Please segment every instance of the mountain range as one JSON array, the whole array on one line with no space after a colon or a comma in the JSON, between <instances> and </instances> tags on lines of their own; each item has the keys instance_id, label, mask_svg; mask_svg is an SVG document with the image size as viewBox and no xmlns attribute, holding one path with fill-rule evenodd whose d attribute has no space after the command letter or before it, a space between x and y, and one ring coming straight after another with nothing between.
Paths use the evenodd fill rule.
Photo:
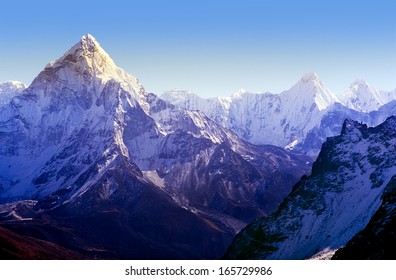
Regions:
<instances>
[{"instance_id":1,"label":"mountain range","mask_svg":"<svg viewBox=\"0 0 396 280\"><path fill-rule=\"evenodd\" d=\"M11 99L16 95L20 93L24 90L26 89L26 87L23 83L16 81L7 81L9 82L0 83L0 106L5 105L10 102Z\"/></svg>"},{"instance_id":2,"label":"mountain range","mask_svg":"<svg viewBox=\"0 0 396 280\"><path fill-rule=\"evenodd\" d=\"M267 145L254 145L243 140L202 113L179 108L146 91L137 79L119 68L91 35L86 35L59 59L49 63L27 88L18 87L8 102L0 107L0 170L1 226L14 232L50 242L89 258L220 258L237 232L254 219L273 212L301 176L309 172L311 162L307 157L290 153L278 147Z\"/></svg>"},{"instance_id":3,"label":"mountain range","mask_svg":"<svg viewBox=\"0 0 396 280\"><path fill-rule=\"evenodd\" d=\"M269 256L276 258L306 258L338 249L349 241L375 217L382 221L385 217L375 213L381 206L381 193L391 193L389 179L393 172L394 126L394 117L373 129L395 112L395 92L378 91L362 81L356 81L340 100L327 89L316 74L308 73L290 89L280 94L256 94L239 91L231 97L203 99L191 93L179 91L168 92L160 97L145 90L139 80L118 67L93 36L88 34L57 60L48 63L28 87L16 81L0 84L0 238L3 243L0 254L4 258L191 259L220 259L227 250L227 257L261 258ZM302 235L311 225L322 229L311 234L302 242ZM359 201L364 201L354 215L349 209ZM344 224L352 221L354 226L347 231ZM328 240L319 239L327 229ZM332 221L341 225L330 229ZM344 210L347 216L335 217ZM305 250L294 251L302 244ZM318 218L328 222L317 222Z\"/></svg>"},{"instance_id":4,"label":"mountain range","mask_svg":"<svg viewBox=\"0 0 396 280\"><path fill-rule=\"evenodd\" d=\"M180 90L168 91L161 95L162 98L182 108L201 111L220 124L234 132L243 139L255 144L271 144L308 155L315 159L319 152L322 144L327 138L338 135L341 131L343 121L348 118L366 123L371 126L378 125L394 112L387 104L396 100L396 90L389 92L379 91L362 80L355 80L345 94L339 98L329 90L315 73L308 73L291 88L278 94L266 93L251 93L241 90L230 97L221 97L204 99L191 92ZM375 119L371 114L376 114Z\"/></svg>"}]
</instances>

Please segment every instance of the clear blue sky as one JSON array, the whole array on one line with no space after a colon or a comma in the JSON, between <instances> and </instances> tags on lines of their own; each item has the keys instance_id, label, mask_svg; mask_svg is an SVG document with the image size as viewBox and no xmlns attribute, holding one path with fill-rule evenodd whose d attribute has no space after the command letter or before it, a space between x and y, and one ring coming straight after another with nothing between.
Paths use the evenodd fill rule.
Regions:
<instances>
[{"instance_id":1,"label":"clear blue sky","mask_svg":"<svg viewBox=\"0 0 396 280\"><path fill-rule=\"evenodd\" d=\"M182 0L154 1L150 0L130 1L38 1L15 1L3 1L0 6L0 81L18 80L29 84L48 62L59 57L81 38L86 33L92 34L120 67L140 79L146 90L159 94L166 90L175 88L188 89L202 96L230 95L241 88L251 91L268 91L276 93L289 88L307 72L316 72L327 86L335 93L343 92L355 78L362 78L377 88L391 90L396 89L396 1L320 1L252 0L234 1Z\"/></svg>"}]
</instances>

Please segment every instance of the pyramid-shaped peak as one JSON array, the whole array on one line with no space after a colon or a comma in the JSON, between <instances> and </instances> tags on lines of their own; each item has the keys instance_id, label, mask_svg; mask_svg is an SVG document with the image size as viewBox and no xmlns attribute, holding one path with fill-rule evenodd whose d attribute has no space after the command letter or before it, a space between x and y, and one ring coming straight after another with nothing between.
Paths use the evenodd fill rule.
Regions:
<instances>
[{"instance_id":1,"label":"pyramid-shaped peak","mask_svg":"<svg viewBox=\"0 0 396 280\"><path fill-rule=\"evenodd\" d=\"M98 51L105 52L100 46L100 45L96 39L90 34L85 34L87 35L82 36L80 41L79 43L84 50L87 50L91 52Z\"/></svg>"},{"instance_id":2,"label":"pyramid-shaped peak","mask_svg":"<svg viewBox=\"0 0 396 280\"><path fill-rule=\"evenodd\" d=\"M340 99L343 104L347 107L358 111L367 112L378 110L378 108L390 101L381 91L372 86L362 79L356 79L349 87L341 97Z\"/></svg>"},{"instance_id":3,"label":"pyramid-shaped peak","mask_svg":"<svg viewBox=\"0 0 396 280\"><path fill-rule=\"evenodd\" d=\"M368 88L371 87L366 81L360 78L358 78L354 80L350 87L352 89L364 88Z\"/></svg>"},{"instance_id":4,"label":"pyramid-shaped peak","mask_svg":"<svg viewBox=\"0 0 396 280\"><path fill-rule=\"evenodd\" d=\"M302 106L310 106L310 104L315 103L319 110L323 110L327 108L333 104L338 101L337 97L322 83L318 75L314 71L306 74L294 85L288 90L282 93L281 94L290 100L295 100L294 106L298 103Z\"/></svg>"},{"instance_id":5,"label":"pyramid-shaped peak","mask_svg":"<svg viewBox=\"0 0 396 280\"><path fill-rule=\"evenodd\" d=\"M102 73L110 74L116 71L117 67L112 59L100 45L96 39L90 34L85 34L87 35L82 36L79 42L78 42L63 55L62 57L55 61L48 64L46 68L59 67L63 67L67 66L70 67L74 64L75 69L87 69L96 75Z\"/></svg>"},{"instance_id":6,"label":"pyramid-shaped peak","mask_svg":"<svg viewBox=\"0 0 396 280\"><path fill-rule=\"evenodd\" d=\"M367 84L367 83L364 79L360 78L356 78L353 82L352 84Z\"/></svg>"},{"instance_id":7,"label":"pyramid-shaped peak","mask_svg":"<svg viewBox=\"0 0 396 280\"><path fill-rule=\"evenodd\" d=\"M356 97L357 93L358 94L360 98L368 98L370 99L373 95L377 99L382 99L378 90L362 79L355 79L351 84L344 95L344 98L350 98L351 96Z\"/></svg>"},{"instance_id":8,"label":"pyramid-shaped peak","mask_svg":"<svg viewBox=\"0 0 396 280\"><path fill-rule=\"evenodd\" d=\"M40 88L56 84L60 82L76 92L80 92L81 88L94 90L103 88L107 82L112 81L119 83L124 90L144 95L145 91L136 78L130 75L116 65L111 58L92 35L86 34L60 58L48 64L42 72L32 81L31 87Z\"/></svg>"},{"instance_id":9,"label":"pyramid-shaped peak","mask_svg":"<svg viewBox=\"0 0 396 280\"><path fill-rule=\"evenodd\" d=\"M314 72L310 72L308 73L307 73L303 76L301 80L303 83L307 83L313 81L320 81L320 79L318 75Z\"/></svg>"},{"instance_id":10,"label":"pyramid-shaped peak","mask_svg":"<svg viewBox=\"0 0 396 280\"><path fill-rule=\"evenodd\" d=\"M90 34L85 34L87 35L82 36L79 42L72 47L65 55L65 56L71 54L81 56L90 56L93 54L104 56L109 58L109 56L106 52L100 45L96 39Z\"/></svg>"},{"instance_id":11,"label":"pyramid-shaped peak","mask_svg":"<svg viewBox=\"0 0 396 280\"><path fill-rule=\"evenodd\" d=\"M88 34L83 35L81 38L81 42L85 42L91 44L97 44L97 40L94 37L94 36L88 33Z\"/></svg>"}]
</instances>

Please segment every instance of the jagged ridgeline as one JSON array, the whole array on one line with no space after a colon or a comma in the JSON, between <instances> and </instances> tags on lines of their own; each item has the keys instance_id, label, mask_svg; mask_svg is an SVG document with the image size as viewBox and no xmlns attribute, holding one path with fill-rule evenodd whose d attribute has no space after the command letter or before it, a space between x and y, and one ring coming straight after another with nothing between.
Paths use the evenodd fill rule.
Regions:
<instances>
[{"instance_id":1,"label":"jagged ridgeline","mask_svg":"<svg viewBox=\"0 0 396 280\"><path fill-rule=\"evenodd\" d=\"M170 92L160 97L145 90L139 80L118 67L93 36L87 34L60 58L48 64L28 87L15 81L0 84L0 239L4 246L0 248L2 258L196 259L220 259L229 247L227 258L308 258L314 256L328 256L351 240L334 258L353 258L356 246L369 239L367 250L383 244L383 240L392 240L392 204L395 146L394 117L374 128L366 127L378 125L395 112L396 91L388 92L379 91L360 80L355 81L343 97L337 98L314 73L307 74L290 89L279 94L254 94L241 91L230 97L204 99L187 92ZM371 236L379 231L385 234L377 240ZM319 155L310 176L312 161ZM244 228L232 245L235 235Z\"/></svg>"},{"instance_id":2,"label":"jagged ridgeline","mask_svg":"<svg viewBox=\"0 0 396 280\"><path fill-rule=\"evenodd\" d=\"M325 142L319 155L313 166L311 175L305 177L295 185L291 193L283 202L274 214L251 224L239 233L227 252L226 258L235 259L289 259L330 258L337 249L346 246L335 254L335 259L395 259L395 215L396 142L396 117L388 117L385 122L376 127L369 128L365 125L351 120L346 120L343 125L341 135L329 139Z\"/></svg>"},{"instance_id":3,"label":"jagged ridgeline","mask_svg":"<svg viewBox=\"0 0 396 280\"><path fill-rule=\"evenodd\" d=\"M204 99L191 92L180 90L167 91L160 97L176 105L186 109L199 110L234 132L243 139L255 144L271 144L309 155L315 159L318 155L322 145L328 137L339 135L344 120L348 118L362 122L374 127L381 123L395 112L396 100L396 90L390 92L377 90L362 80L355 80L343 96L337 97L331 92L315 73L308 73L289 89L278 94L266 93L252 93L242 90L229 97L220 97Z\"/></svg>"},{"instance_id":4,"label":"jagged ridgeline","mask_svg":"<svg viewBox=\"0 0 396 280\"><path fill-rule=\"evenodd\" d=\"M43 252L40 241L37 247L44 257L54 258L54 250L64 251L59 257L150 259L214 259L222 256L238 231L251 221L274 211L293 186L310 168L310 159L304 156L293 154L279 147L254 145L245 141L201 112L180 108L146 91L137 79L118 67L92 35L86 35L59 59L49 63L27 88L16 83L2 85L0 116L0 224L6 244L17 242L25 248L38 240L50 243L51 251ZM10 249L1 251L6 258L39 258L38 256ZM29 236L29 242L20 243L20 236Z\"/></svg>"}]
</instances>

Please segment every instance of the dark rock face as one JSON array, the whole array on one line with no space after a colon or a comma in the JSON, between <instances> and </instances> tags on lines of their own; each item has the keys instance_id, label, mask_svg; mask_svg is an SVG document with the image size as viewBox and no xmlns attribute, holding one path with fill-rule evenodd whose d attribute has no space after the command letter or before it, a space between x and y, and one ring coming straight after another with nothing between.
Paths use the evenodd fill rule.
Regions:
<instances>
[{"instance_id":1,"label":"dark rock face","mask_svg":"<svg viewBox=\"0 0 396 280\"><path fill-rule=\"evenodd\" d=\"M31 260L49 259L84 259L89 258L77 252L67 249L56 244L27 236L21 235L5 228L0 227L0 259L5 260L26 260L33 259Z\"/></svg>"},{"instance_id":2,"label":"dark rock face","mask_svg":"<svg viewBox=\"0 0 396 280\"><path fill-rule=\"evenodd\" d=\"M312 174L304 177L294 186L292 191L272 215L253 222L240 232L228 250L225 257L231 259L305 259L330 253L347 244L344 249L340 249L334 258L389 258L392 254L394 230L394 196L396 156L394 152L396 135L396 117L391 117L379 126L370 128L363 124L349 120L345 121L340 136L329 138L323 145L317 160L313 165Z\"/></svg>"}]
</instances>

